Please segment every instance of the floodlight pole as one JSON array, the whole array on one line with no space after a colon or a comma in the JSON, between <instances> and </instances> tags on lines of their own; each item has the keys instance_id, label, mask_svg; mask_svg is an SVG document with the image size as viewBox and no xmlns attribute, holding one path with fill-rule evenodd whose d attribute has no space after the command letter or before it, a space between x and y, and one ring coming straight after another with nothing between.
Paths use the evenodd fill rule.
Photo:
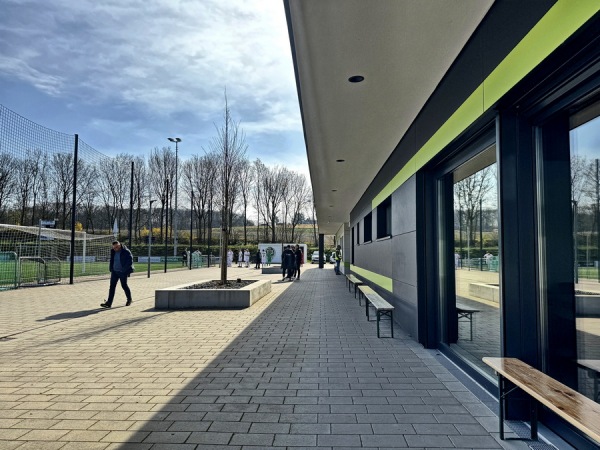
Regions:
<instances>
[{"instance_id":1,"label":"floodlight pole","mask_svg":"<svg viewBox=\"0 0 600 450\"><path fill-rule=\"evenodd\" d=\"M177 231L178 221L178 197L177 199L178 191L178 143L182 141L181 138L177 137L173 138L169 137L168 140L175 143L176 148L175 149L176 158L175 161L175 212L173 220L174 236L174 256L177 256L177 243L178 235L177 237L178 229Z\"/></svg>"}]
</instances>

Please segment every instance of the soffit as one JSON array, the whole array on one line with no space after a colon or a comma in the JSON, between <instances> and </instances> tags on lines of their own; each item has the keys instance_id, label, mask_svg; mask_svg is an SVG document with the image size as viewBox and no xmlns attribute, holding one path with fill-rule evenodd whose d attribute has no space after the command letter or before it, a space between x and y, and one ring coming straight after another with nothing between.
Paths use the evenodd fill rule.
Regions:
<instances>
[{"instance_id":1,"label":"soffit","mask_svg":"<svg viewBox=\"0 0 600 450\"><path fill-rule=\"evenodd\" d=\"M491 6L492 0L290 0L288 24L292 40L297 81L312 185L320 234L334 234L348 220L350 212L377 174ZM347 81L352 75L363 75L365 81L354 84Z\"/></svg>"}]
</instances>

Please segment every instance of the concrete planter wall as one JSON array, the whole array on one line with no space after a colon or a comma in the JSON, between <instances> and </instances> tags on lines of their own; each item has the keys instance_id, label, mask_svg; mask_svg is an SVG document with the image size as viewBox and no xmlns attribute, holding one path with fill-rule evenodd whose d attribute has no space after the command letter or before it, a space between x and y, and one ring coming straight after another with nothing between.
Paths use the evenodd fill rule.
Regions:
<instances>
[{"instance_id":1,"label":"concrete planter wall","mask_svg":"<svg viewBox=\"0 0 600 450\"><path fill-rule=\"evenodd\" d=\"M492 302L499 303L499 287L495 285L488 284L482 283L469 283L469 294L475 297L481 298Z\"/></svg>"},{"instance_id":2,"label":"concrete planter wall","mask_svg":"<svg viewBox=\"0 0 600 450\"><path fill-rule=\"evenodd\" d=\"M600 295L587 295L583 294L581 295L576 295L576 309L578 317L600 317Z\"/></svg>"},{"instance_id":3,"label":"concrete planter wall","mask_svg":"<svg viewBox=\"0 0 600 450\"><path fill-rule=\"evenodd\" d=\"M212 308L247 308L264 296L271 292L271 280L263 280L257 281L241 289L183 289L185 287L206 282L211 280L204 280L163 289L159 289L155 291L155 309L189 309Z\"/></svg>"}]
</instances>

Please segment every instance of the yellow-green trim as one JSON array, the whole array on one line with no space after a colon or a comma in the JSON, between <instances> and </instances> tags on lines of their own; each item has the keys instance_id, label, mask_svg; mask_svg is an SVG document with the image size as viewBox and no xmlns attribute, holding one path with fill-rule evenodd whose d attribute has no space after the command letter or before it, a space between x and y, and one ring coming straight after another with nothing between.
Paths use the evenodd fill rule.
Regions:
<instances>
[{"instance_id":1,"label":"yellow-green trim","mask_svg":"<svg viewBox=\"0 0 600 450\"><path fill-rule=\"evenodd\" d=\"M368 270L358 267L354 265L350 265L350 269L357 274L366 279L370 281L391 293L393 292L393 281L392 279Z\"/></svg>"},{"instance_id":2,"label":"yellow-green trim","mask_svg":"<svg viewBox=\"0 0 600 450\"><path fill-rule=\"evenodd\" d=\"M555 4L467 99L417 152L386 186L372 199L372 209L374 209L397 189L486 111L490 108L504 95L600 10L600 2L596 0L558 0Z\"/></svg>"}]
</instances>

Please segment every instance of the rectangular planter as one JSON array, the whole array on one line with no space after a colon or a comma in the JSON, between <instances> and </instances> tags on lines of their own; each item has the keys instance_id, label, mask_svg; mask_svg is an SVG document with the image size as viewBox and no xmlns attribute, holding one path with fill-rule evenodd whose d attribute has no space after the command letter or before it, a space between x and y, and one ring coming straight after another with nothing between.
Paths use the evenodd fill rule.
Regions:
<instances>
[{"instance_id":1,"label":"rectangular planter","mask_svg":"<svg viewBox=\"0 0 600 450\"><path fill-rule=\"evenodd\" d=\"M163 289L159 289L155 291L155 309L191 309L212 308L223 309L230 308L234 309L243 308L247 308L271 291L271 280L263 280L257 281L241 289L183 289L185 287L210 281L212 280L203 280L195 282Z\"/></svg>"}]
</instances>

